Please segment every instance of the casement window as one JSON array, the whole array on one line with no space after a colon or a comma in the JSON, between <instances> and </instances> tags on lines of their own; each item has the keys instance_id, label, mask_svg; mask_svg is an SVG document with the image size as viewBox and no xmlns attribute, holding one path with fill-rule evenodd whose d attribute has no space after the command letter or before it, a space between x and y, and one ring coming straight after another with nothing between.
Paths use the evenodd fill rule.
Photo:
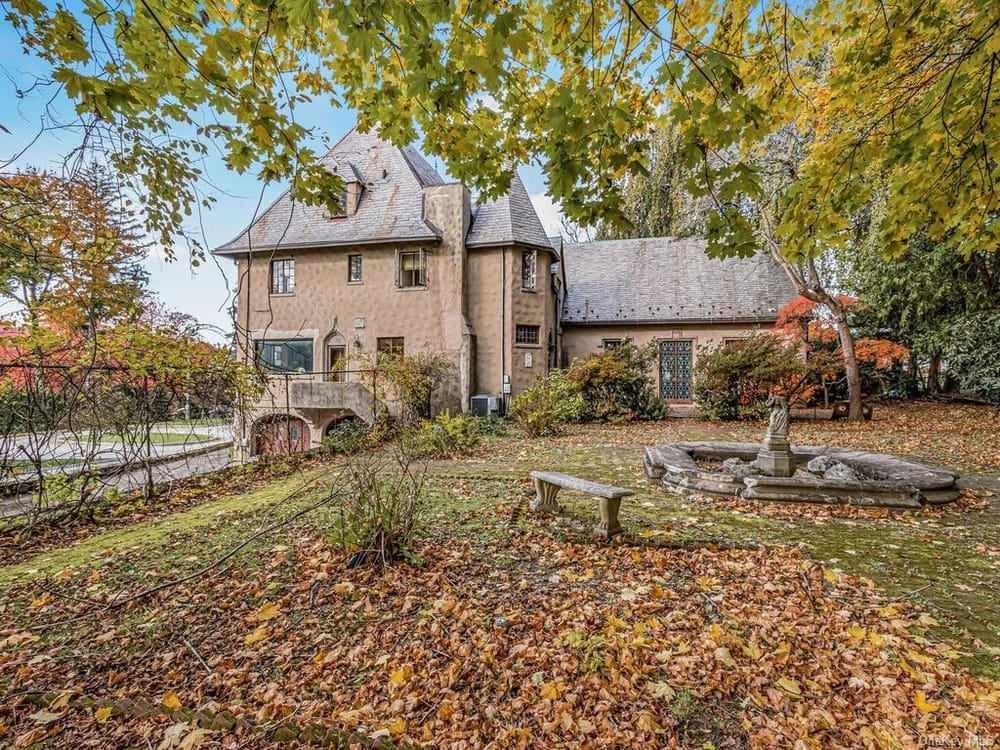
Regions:
<instances>
[{"instance_id":1,"label":"casement window","mask_svg":"<svg viewBox=\"0 0 1000 750\"><path fill-rule=\"evenodd\" d=\"M259 341L255 343L257 361L261 367L273 370L288 372L311 372L313 368L313 339L295 339L293 340L269 340Z\"/></svg>"},{"instance_id":2,"label":"casement window","mask_svg":"<svg viewBox=\"0 0 1000 750\"><path fill-rule=\"evenodd\" d=\"M404 352L404 337L377 337L377 353L381 355L394 356L403 356Z\"/></svg>"},{"instance_id":3,"label":"casement window","mask_svg":"<svg viewBox=\"0 0 1000 750\"><path fill-rule=\"evenodd\" d=\"M621 346L624 340L621 339L602 339L602 347L605 351L609 351L617 348Z\"/></svg>"},{"instance_id":4,"label":"casement window","mask_svg":"<svg viewBox=\"0 0 1000 750\"><path fill-rule=\"evenodd\" d=\"M540 327L536 325L515 325L515 345L539 345L540 341Z\"/></svg>"},{"instance_id":5,"label":"casement window","mask_svg":"<svg viewBox=\"0 0 1000 750\"><path fill-rule=\"evenodd\" d=\"M348 264L349 268L348 279L349 283L355 283L362 282L363 278L362 267L362 255L348 255Z\"/></svg>"},{"instance_id":6,"label":"casement window","mask_svg":"<svg viewBox=\"0 0 1000 750\"><path fill-rule=\"evenodd\" d=\"M535 250L522 251L521 280L521 286L523 290L536 290L537 251Z\"/></svg>"},{"instance_id":7,"label":"casement window","mask_svg":"<svg viewBox=\"0 0 1000 750\"><path fill-rule=\"evenodd\" d=\"M342 189L338 199L338 203L339 211L331 216L336 219L339 218L345 218L348 214L348 208L349 194L346 186Z\"/></svg>"},{"instance_id":8,"label":"casement window","mask_svg":"<svg viewBox=\"0 0 1000 750\"><path fill-rule=\"evenodd\" d=\"M294 292L295 283L294 260L289 259L271 261L270 268L270 294L289 294Z\"/></svg>"},{"instance_id":9,"label":"casement window","mask_svg":"<svg viewBox=\"0 0 1000 750\"><path fill-rule=\"evenodd\" d=\"M397 253L397 267L396 282L398 288L418 288L427 286L426 259L426 251L422 250L415 251L401 251Z\"/></svg>"}]
</instances>

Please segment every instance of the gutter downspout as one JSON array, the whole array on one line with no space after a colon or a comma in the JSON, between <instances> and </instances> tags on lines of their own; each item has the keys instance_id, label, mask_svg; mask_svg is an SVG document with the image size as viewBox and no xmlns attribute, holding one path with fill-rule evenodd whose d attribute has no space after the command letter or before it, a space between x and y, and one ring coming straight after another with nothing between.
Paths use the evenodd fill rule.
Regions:
<instances>
[{"instance_id":1,"label":"gutter downspout","mask_svg":"<svg viewBox=\"0 0 1000 750\"><path fill-rule=\"evenodd\" d=\"M507 411L507 394L503 393L504 378L506 367L506 247L501 246L500 250L501 260L501 315L500 319L501 323L500 338L500 394L504 409L505 414Z\"/></svg>"}]
</instances>

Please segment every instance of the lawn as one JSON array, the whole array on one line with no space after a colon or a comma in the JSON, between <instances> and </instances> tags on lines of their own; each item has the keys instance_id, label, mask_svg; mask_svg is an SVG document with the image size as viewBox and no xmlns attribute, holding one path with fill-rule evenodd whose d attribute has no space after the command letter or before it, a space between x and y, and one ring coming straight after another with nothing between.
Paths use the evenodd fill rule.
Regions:
<instances>
[{"instance_id":1,"label":"lawn","mask_svg":"<svg viewBox=\"0 0 1000 750\"><path fill-rule=\"evenodd\" d=\"M1 568L0 688L8 696L0 707L0 742L39 747L116 746L278 746L288 741L364 746L375 735L385 746L474 747L905 747L937 741L990 741L1000 733L998 672L1000 513L995 497L981 491L942 511L891 513L803 506L770 506L677 497L643 481L640 445L678 439L753 439L762 426L720 426L681 419L649 425L580 427L554 439L495 438L475 457L430 463L426 493L432 509L415 548L422 562L382 568L349 567L350 554L330 544L339 508L334 500L240 549L212 572L118 606L146 588L189 576L261 528L327 497L341 470L336 461L257 488L78 541ZM996 414L987 409L918 406L876 410L876 421L864 426L794 422L793 440L889 449L962 470L995 475ZM596 502L567 490L559 495L566 515L550 518L531 515L529 470L553 469L636 488L621 514L629 535L607 546L590 540Z\"/></svg>"},{"instance_id":2,"label":"lawn","mask_svg":"<svg viewBox=\"0 0 1000 750\"><path fill-rule=\"evenodd\" d=\"M162 432L153 430L149 436L151 445L163 446L170 445L181 445L201 443L215 439L214 435L191 432ZM100 436L101 445L119 445L123 442L127 442L131 445L141 445L145 437L138 433L124 438L120 435L115 433L105 433Z\"/></svg>"}]
</instances>

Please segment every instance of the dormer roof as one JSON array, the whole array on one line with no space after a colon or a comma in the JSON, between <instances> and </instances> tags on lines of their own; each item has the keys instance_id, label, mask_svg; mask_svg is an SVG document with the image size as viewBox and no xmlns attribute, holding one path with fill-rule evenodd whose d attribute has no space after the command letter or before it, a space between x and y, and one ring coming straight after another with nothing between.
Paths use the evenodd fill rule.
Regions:
<instances>
[{"instance_id":1,"label":"dormer roof","mask_svg":"<svg viewBox=\"0 0 1000 750\"><path fill-rule=\"evenodd\" d=\"M445 183L441 177L416 150L409 146L400 148L382 140L372 133L361 133L356 125L323 156L320 162L347 182L358 181L363 187L356 210L349 216L331 216L324 206L308 206L292 198L291 191L286 191L247 228L231 241L213 251L221 256L280 249L314 248L402 241L440 241L440 234L423 216L423 187Z\"/></svg>"}]
</instances>

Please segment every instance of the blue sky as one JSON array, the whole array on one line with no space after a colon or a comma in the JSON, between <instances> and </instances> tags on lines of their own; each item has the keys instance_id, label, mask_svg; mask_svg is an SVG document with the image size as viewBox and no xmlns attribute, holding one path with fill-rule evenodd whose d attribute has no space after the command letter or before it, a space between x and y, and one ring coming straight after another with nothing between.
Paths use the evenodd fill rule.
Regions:
<instances>
[{"instance_id":1,"label":"blue sky","mask_svg":"<svg viewBox=\"0 0 1000 750\"><path fill-rule=\"evenodd\" d=\"M10 133L0 132L0 163L6 172L30 166L60 172L65 155L79 144L74 131L50 131L38 137L43 120L52 113L58 121L73 121L73 105L53 87L39 88L21 96L17 92L29 90L38 77L45 77L45 64L23 54L16 33L4 23L0 30L0 122ZM231 261L210 258L198 268L191 268L185 243L182 239L175 244L176 261L165 262L161 248L151 253L146 263L151 276L151 287L167 305L193 315L203 322L229 330L231 326L228 309L232 302L234 274ZM186 233L208 248L216 247L234 237L249 222L259 202L265 207L284 190L285 185L264 185L251 173L240 175L228 170L220 158L210 158L202 165L206 179L203 190L216 199L214 207L188 223ZM547 230L552 234L558 233L558 213L545 194L545 185L539 168L521 167L520 173ZM353 125L355 113L315 103L298 114L308 118L330 137L336 139ZM441 160L430 159L431 163L444 175ZM9 312L0 299L0 319Z\"/></svg>"}]
</instances>

